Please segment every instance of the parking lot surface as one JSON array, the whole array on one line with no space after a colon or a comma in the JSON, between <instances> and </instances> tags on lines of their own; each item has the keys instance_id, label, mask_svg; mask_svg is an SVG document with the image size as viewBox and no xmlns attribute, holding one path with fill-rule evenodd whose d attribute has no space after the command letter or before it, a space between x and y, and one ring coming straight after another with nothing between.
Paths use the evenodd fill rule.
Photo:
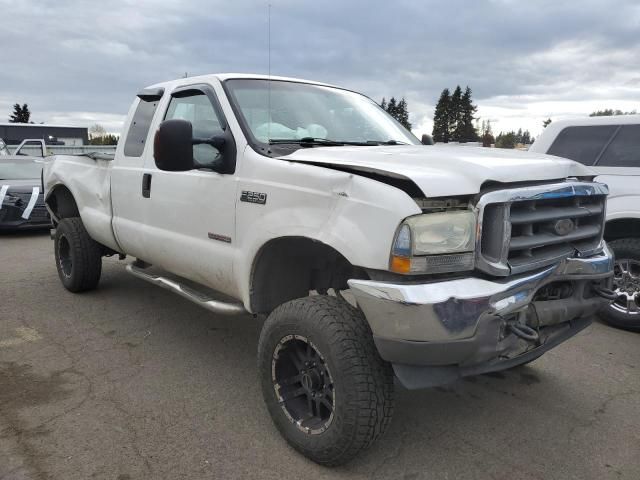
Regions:
<instances>
[{"instance_id":1,"label":"parking lot surface","mask_svg":"<svg viewBox=\"0 0 640 480\"><path fill-rule=\"evenodd\" d=\"M257 378L256 353L260 322L250 317L220 318L166 291L127 275L123 262L106 258L100 289L77 296L65 291L58 280L48 233L0 235L0 479L245 479L320 478L463 479L640 479L640 334L620 331L598 323L526 367L503 373L481 376L445 387L421 391L398 391L395 417L386 436L345 468L329 469L315 465L290 449L275 430L263 404Z\"/></svg>"}]
</instances>

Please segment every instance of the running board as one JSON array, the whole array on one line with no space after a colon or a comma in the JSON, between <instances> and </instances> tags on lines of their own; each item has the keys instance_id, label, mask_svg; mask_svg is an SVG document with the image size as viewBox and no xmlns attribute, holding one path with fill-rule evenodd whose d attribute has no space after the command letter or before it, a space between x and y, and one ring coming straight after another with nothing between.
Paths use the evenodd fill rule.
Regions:
<instances>
[{"instance_id":1,"label":"running board","mask_svg":"<svg viewBox=\"0 0 640 480\"><path fill-rule=\"evenodd\" d=\"M243 305L239 303L224 302L211 298L206 295L176 281L165 277L145 272L142 268L138 267L133 264L126 265L126 270L133 275L141 279L171 291L214 313L225 315L238 315L247 313Z\"/></svg>"}]
</instances>

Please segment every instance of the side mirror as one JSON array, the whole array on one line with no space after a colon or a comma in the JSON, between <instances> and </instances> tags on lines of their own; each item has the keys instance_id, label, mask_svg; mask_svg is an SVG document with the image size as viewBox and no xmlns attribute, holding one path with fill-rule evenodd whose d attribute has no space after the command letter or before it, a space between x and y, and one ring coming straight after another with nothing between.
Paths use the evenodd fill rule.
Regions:
<instances>
[{"instance_id":1,"label":"side mirror","mask_svg":"<svg viewBox=\"0 0 640 480\"><path fill-rule=\"evenodd\" d=\"M156 165L160 170L169 171L188 171L195 168L193 156L192 125L189 121L178 119L171 119L163 121L155 135L154 142L154 157Z\"/></svg>"},{"instance_id":2,"label":"side mirror","mask_svg":"<svg viewBox=\"0 0 640 480\"><path fill-rule=\"evenodd\" d=\"M434 141L432 136L427 134L423 134L421 139L421 143L424 145L434 145Z\"/></svg>"}]
</instances>

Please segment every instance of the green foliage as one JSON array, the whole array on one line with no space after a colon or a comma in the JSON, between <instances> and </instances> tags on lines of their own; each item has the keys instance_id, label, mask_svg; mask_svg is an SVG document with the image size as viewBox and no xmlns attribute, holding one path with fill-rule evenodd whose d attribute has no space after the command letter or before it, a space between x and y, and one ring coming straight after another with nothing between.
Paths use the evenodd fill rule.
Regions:
<instances>
[{"instance_id":1,"label":"green foliage","mask_svg":"<svg viewBox=\"0 0 640 480\"><path fill-rule=\"evenodd\" d=\"M496 148L513 149L516 147L516 133L512 132L505 133L501 133L497 136L495 144Z\"/></svg>"},{"instance_id":2,"label":"green foliage","mask_svg":"<svg viewBox=\"0 0 640 480\"><path fill-rule=\"evenodd\" d=\"M449 89L445 88L442 92L435 109L434 120L434 128L433 126L432 136L435 142L447 143L450 139L451 111L451 98Z\"/></svg>"},{"instance_id":3,"label":"green foliage","mask_svg":"<svg viewBox=\"0 0 640 480\"><path fill-rule=\"evenodd\" d=\"M498 148L515 148L519 145L528 145L533 143L533 139L530 134L528 130L523 131L521 128L516 132L512 131L504 133L502 131L497 137L495 141L495 146Z\"/></svg>"},{"instance_id":4,"label":"green foliage","mask_svg":"<svg viewBox=\"0 0 640 480\"><path fill-rule=\"evenodd\" d=\"M405 101L404 96L399 102L392 96L388 102L383 98L380 106L385 110L400 123L409 130L411 130L412 125L409 121L409 115L407 102Z\"/></svg>"},{"instance_id":5,"label":"green foliage","mask_svg":"<svg viewBox=\"0 0 640 480\"><path fill-rule=\"evenodd\" d=\"M635 110L627 112L624 112L618 109L615 110L611 109L606 109L604 110L600 110L593 112L588 116L592 117L611 116L632 115L636 115L637 111Z\"/></svg>"},{"instance_id":6,"label":"green foliage","mask_svg":"<svg viewBox=\"0 0 640 480\"><path fill-rule=\"evenodd\" d=\"M13 113L10 115L9 120L10 123L29 123L31 114L28 107L26 103L21 106L17 103L13 105L14 107Z\"/></svg>"},{"instance_id":7,"label":"green foliage","mask_svg":"<svg viewBox=\"0 0 640 480\"><path fill-rule=\"evenodd\" d=\"M434 141L446 143L450 141L463 142L470 142L478 140L478 134L474 122L477 109L472 100L472 90L467 86L463 94L461 87L457 86L452 95L448 89L443 90L436 106L434 117L434 124L433 135Z\"/></svg>"},{"instance_id":8,"label":"green foliage","mask_svg":"<svg viewBox=\"0 0 640 480\"><path fill-rule=\"evenodd\" d=\"M117 145L119 137L115 135L107 133L103 126L96 124L89 128L89 145Z\"/></svg>"}]
</instances>

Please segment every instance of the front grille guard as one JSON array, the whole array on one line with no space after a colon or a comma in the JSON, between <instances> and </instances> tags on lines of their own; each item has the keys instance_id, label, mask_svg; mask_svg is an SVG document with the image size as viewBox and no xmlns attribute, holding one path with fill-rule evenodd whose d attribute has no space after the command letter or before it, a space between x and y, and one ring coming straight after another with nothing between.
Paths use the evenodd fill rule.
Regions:
<instances>
[{"instance_id":1,"label":"front grille guard","mask_svg":"<svg viewBox=\"0 0 640 480\"><path fill-rule=\"evenodd\" d=\"M478 270L497 276L507 276L511 274L532 270L549 264L558 259L546 259L542 262L533 263L518 267L517 271L513 270L508 262L509 244L511 237L510 206L513 202L539 200L547 200L555 198L565 198L579 196L606 196L610 192L605 184L590 182L571 181L554 184L550 184L491 191L481 196L476 206L478 218L476 241L476 251L475 265ZM500 222L502 228L493 231L489 230L485 232L485 216L486 206L500 204L504 206L499 213L500 217L491 219L491 223ZM501 233L500 243L492 245L494 255L486 255L483 251L483 236L490 235L495 236L496 232ZM594 248L580 252L582 256L589 256L599 253L603 249L604 220L605 216L603 212L602 219L603 224L600 230L600 240ZM602 202L606 210L606 197ZM489 245L485 245L485 252ZM566 254L561 256L566 259Z\"/></svg>"}]
</instances>

